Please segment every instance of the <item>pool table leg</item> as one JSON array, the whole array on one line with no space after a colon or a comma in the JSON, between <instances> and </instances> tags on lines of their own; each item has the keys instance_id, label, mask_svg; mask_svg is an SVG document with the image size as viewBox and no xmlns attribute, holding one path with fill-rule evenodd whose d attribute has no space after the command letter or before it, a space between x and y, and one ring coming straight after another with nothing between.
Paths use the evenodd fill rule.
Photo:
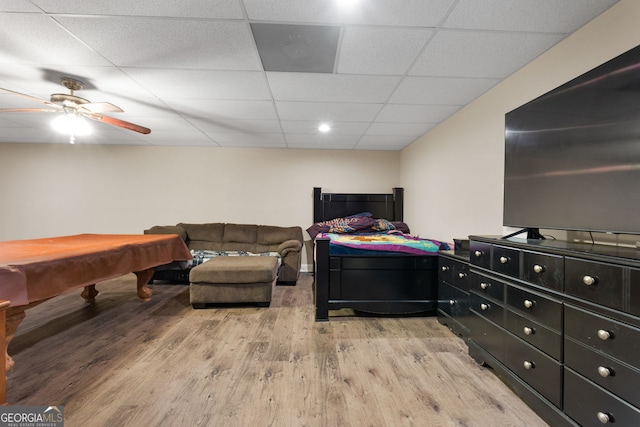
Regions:
<instances>
[{"instance_id":1,"label":"pool table leg","mask_svg":"<svg viewBox=\"0 0 640 427\"><path fill-rule=\"evenodd\" d=\"M137 294L143 303L151 300L152 291L147 285L154 273L154 268L142 271L134 272L137 278Z\"/></svg>"}]
</instances>

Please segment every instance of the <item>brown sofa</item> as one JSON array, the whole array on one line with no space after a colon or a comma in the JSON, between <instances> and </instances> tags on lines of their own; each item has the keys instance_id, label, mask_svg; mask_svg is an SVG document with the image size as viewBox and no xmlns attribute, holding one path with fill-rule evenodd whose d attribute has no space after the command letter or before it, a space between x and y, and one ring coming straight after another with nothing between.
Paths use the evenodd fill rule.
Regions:
<instances>
[{"instance_id":1,"label":"brown sofa","mask_svg":"<svg viewBox=\"0 0 640 427\"><path fill-rule=\"evenodd\" d=\"M210 223L198 224L180 223L172 226L155 226L143 232L147 234L178 234L183 238L191 250L230 251L245 251L257 254L259 253L276 252L281 255L281 264L277 279L277 284L295 285L300 273L303 241L303 235L301 227L282 227L266 225L235 224L229 223ZM189 269L173 269L174 278L188 279ZM163 278L154 275L155 279ZM171 271L167 269L164 274ZM162 271L157 272L162 275Z\"/></svg>"}]
</instances>

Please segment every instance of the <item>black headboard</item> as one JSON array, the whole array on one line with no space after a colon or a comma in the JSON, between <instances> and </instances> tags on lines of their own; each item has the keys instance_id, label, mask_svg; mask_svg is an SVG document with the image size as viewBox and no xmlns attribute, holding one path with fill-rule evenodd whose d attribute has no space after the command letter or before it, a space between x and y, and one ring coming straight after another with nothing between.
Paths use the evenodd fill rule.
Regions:
<instances>
[{"instance_id":1,"label":"black headboard","mask_svg":"<svg viewBox=\"0 0 640 427\"><path fill-rule=\"evenodd\" d=\"M320 187L314 187L314 199L313 203L314 207L314 223L347 216L363 212L371 212L374 218L380 218L392 221L403 221L403 188L393 188L393 193L387 194L359 194L337 193L323 193Z\"/></svg>"}]
</instances>

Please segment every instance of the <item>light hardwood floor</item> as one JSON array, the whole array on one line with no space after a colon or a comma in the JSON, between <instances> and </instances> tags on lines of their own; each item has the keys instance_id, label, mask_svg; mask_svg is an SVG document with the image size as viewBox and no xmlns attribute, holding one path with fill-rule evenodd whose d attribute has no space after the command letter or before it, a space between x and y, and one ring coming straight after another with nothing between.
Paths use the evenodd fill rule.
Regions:
<instances>
[{"instance_id":1,"label":"light hardwood floor","mask_svg":"<svg viewBox=\"0 0 640 427\"><path fill-rule=\"evenodd\" d=\"M521 401L488 369L478 365L467 355L466 345L433 317L356 317L344 311L334 313L329 322L315 323L311 275L303 274L296 287L275 287L271 308L240 306L195 310L189 306L188 285L154 284L152 302L140 303L135 294L135 276L131 275L99 284L96 304L85 304L76 290L30 309L9 348L17 364L8 374L7 397L11 405L65 405L65 427L86 426L385 426L547 426Z\"/></svg>"}]
</instances>

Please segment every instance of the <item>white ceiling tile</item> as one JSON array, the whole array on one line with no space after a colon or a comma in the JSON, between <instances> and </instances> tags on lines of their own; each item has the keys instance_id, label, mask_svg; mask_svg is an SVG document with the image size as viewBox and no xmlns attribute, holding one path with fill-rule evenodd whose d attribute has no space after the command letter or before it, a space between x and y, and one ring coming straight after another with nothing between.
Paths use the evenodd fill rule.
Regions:
<instances>
[{"instance_id":1,"label":"white ceiling tile","mask_svg":"<svg viewBox=\"0 0 640 427\"><path fill-rule=\"evenodd\" d=\"M276 120L228 120L211 117L209 118L191 120L194 126L206 133L227 133L250 134L273 133L281 132L280 122Z\"/></svg>"},{"instance_id":2,"label":"white ceiling tile","mask_svg":"<svg viewBox=\"0 0 640 427\"><path fill-rule=\"evenodd\" d=\"M378 122L416 123L438 123L458 111L460 107L456 106L424 105L390 104L386 104L376 118Z\"/></svg>"},{"instance_id":3,"label":"white ceiling tile","mask_svg":"<svg viewBox=\"0 0 640 427\"><path fill-rule=\"evenodd\" d=\"M361 139L356 147L373 147L384 146L389 147L393 146L398 147L404 147L412 143L416 138L412 136L384 135L364 135Z\"/></svg>"},{"instance_id":4,"label":"white ceiling tile","mask_svg":"<svg viewBox=\"0 0 640 427\"><path fill-rule=\"evenodd\" d=\"M180 17L234 19L243 19L243 13L238 0L217 0L213 2L209 0L149 1L114 0L104 1L68 0L32 0L37 6L50 13L69 13L78 14L119 16L117 15L134 16L139 15L161 17ZM7 2L10 0L2 0Z\"/></svg>"},{"instance_id":5,"label":"white ceiling tile","mask_svg":"<svg viewBox=\"0 0 640 427\"><path fill-rule=\"evenodd\" d=\"M564 35L554 34L513 33L499 32L458 31L438 31L418 59L408 74L415 75L430 76L503 78L508 76L564 38Z\"/></svg>"},{"instance_id":6,"label":"white ceiling tile","mask_svg":"<svg viewBox=\"0 0 640 427\"><path fill-rule=\"evenodd\" d=\"M67 93L59 78L72 77L86 84L75 94L94 102L110 102L125 110L110 116L152 128L149 136L93 121L94 134L83 143L234 147L401 150L424 133L616 2L612 0L405 0L361 0L353 10L339 9L332 0L185 0L181 2L157 0L93 2L84 0L0 0L0 87L48 100L52 93ZM264 72L250 28L252 24L322 25L340 28L340 44L334 73ZM52 113L0 113L0 142L68 143L68 138L51 130ZM0 91L0 108L42 108L43 102ZM322 135L315 128L321 121L333 124L333 131Z\"/></svg>"},{"instance_id":7,"label":"white ceiling tile","mask_svg":"<svg viewBox=\"0 0 640 427\"><path fill-rule=\"evenodd\" d=\"M580 0L578 6L575 0L475 0L460 0L442 26L446 28L457 28L510 31L571 33L617 2L617 0Z\"/></svg>"},{"instance_id":8,"label":"white ceiling tile","mask_svg":"<svg viewBox=\"0 0 640 427\"><path fill-rule=\"evenodd\" d=\"M435 123L381 123L377 122L371 124L366 133L366 135L379 135L402 136L410 136L417 137L424 134L433 127L434 127Z\"/></svg>"},{"instance_id":9,"label":"white ceiling tile","mask_svg":"<svg viewBox=\"0 0 640 427\"><path fill-rule=\"evenodd\" d=\"M346 27L340 49L337 72L349 74L390 75L404 75L415 60L432 33L432 30L416 29L365 27L351 27Z\"/></svg>"},{"instance_id":10,"label":"white ceiling tile","mask_svg":"<svg viewBox=\"0 0 640 427\"><path fill-rule=\"evenodd\" d=\"M306 73L283 73L269 72L267 76L274 99L278 101L301 101L375 103L385 102L398 83L401 78L394 76L364 76Z\"/></svg>"},{"instance_id":11,"label":"white ceiling tile","mask_svg":"<svg viewBox=\"0 0 640 427\"><path fill-rule=\"evenodd\" d=\"M322 122L345 121L370 121L374 119L376 115L384 104L346 103L303 102L296 102L278 101L275 103L278 115L281 120L314 120Z\"/></svg>"},{"instance_id":12,"label":"white ceiling tile","mask_svg":"<svg viewBox=\"0 0 640 427\"><path fill-rule=\"evenodd\" d=\"M274 105L272 101L232 100L196 99L183 98L179 99L165 98L164 102L178 113L187 116L193 116L201 118L210 117L214 118L244 120L252 119L261 120L277 120L278 117Z\"/></svg>"},{"instance_id":13,"label":"white ceiling tile","mask_svg":"<svg viewBox=\"0 0 640 427\"><path fill-rule=\"evenodd\" d=\"M309 134L315 134L322 133L318 130L318 126L322 123L328 123L331 127L330 133L334 135L361 135L366 131L369 126L369 122L339 122L297 121L292 121L282 120L282 126L283 130L288 133Z\"/></svg>"},{"instance_id":14,"label":"white ceiling tile","mask_svg":"<svg viewBox=\"0 0 640 427\"><path fill-rule=\"evenodd\" d=\"M215 21L118 17L108 19L75 17L58 17L57 19L71 32L82 39L93 48L101 52L105 57L116 65L127 67L236 70L261 70L261 64L248 26L241 22L223 22ZM129 44L131 40L135 40L136 49L121 48Z\"/></svg>"},{"instance_id":15,"label":"white ceiling tile","mask_svg":"<svg viewBox=\"0 0 640 427\"><path fill-rule=\"evenodd\" d=\"M0 11L5 12L41 12L41 9L34 5L32 1L24 0L0 0Z\"/></svg>"},{"instance_id":16,"label":"white ceiling tile","mask_svg":"<svg viewBox=\"0 0 640 427\"><path fill-rule=\"evenodd\" d=\"M263 72L240 71L182 70L177 69L173 70L136 68L125 68L125 72L145 88L160 98L228 99L265 100L272 98Z\"/></svg>"},{"instance_id":17,"label":"white ceiling tile","mask_svg":"<svg viewBox=\"0 0 640 427\"><path fill-rule=\"evenodd\" d=\"M310 148L333 149L350 149L358 143L360 137L355 135L314 134L316 135L302 134L287 134L286 139L288 148Z\"/></svg>"},{"instance_id":18,"label":"white ceiling tile","mask_svg":"<svg viewBox=\"0 0 640 427\"><path fill-rule=\"evenodd\" d=\"M500 81L495 79L457 78L419 77L406 77L390 99L390 103L407 104L455 105L461 106L465 105L485 92Z\"/></svg>"},{"instance_id":19,"label":"white ceiling tile","mask_svg":"<svg viewBox=\"0 0 640 427\"><path fill-rule=\"evenodd\" d=\"M249 19L267 21L353 24L434 27L442 20L455 0L403 0L401 5L395 0L371 0L358 2L353 8L340 7L339 2L323 0L305 0L302 8L300 0L243 0Z\"/></svg>"},{"instance_id":20,"label":"white ceiling tile","mask_svg":"<svg viewBox=\"0 0 640 427\"><path fill-rule=\"evenodd\" d=\"M66 31L50 17L38 14L2 13L0 17L0 64L46 64L47 66L68 64L83 65L110 65L108 61L102 56L88 47L82 42ZM25 36L25 28L29 29L27 38ZM0 79L3 73L0 69Z\"/></svg>"},{"instance_id":21,"label":"white ceiling tile","mask_svg":"<svg viewBox=\"0 0 640 427\"><path fill-rule=\"evenodd\" d=\"M252 147L275 148L286 148L284 137L280 134L273 134L265 133L261 134L239 133L208 133L220 146L227 147Z\"/></svg>"}]
</instances>

